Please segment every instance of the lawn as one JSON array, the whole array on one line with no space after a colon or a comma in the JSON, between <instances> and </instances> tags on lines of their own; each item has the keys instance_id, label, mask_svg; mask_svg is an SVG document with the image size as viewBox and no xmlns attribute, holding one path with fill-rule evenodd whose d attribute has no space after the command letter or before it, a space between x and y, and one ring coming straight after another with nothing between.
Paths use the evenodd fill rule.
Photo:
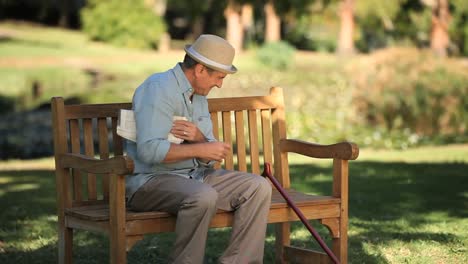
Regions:
<instances>
[{"instance_id":1,"label":"lawn","mask_svg":"<svg viewBox=\"0 0 468 264\"><path fill-rule=\"evenodd\" d=\"M451 145L447 146L418 148L405 151L376 151L368 149L361 150L361 158L350 163L350 185L349 262L355 263L467 263L468 225L468 145ZM55 263L57 255L56 241L55 188L52 159L47 158L39 160L0 162L0 263ZM290 156L293 187L307 192L321 194L329 193L331 186L331 163L320 161L313 161L295 156ZM128 255L129 263L165 263L173 240L173 233L148 236L137 244ZM74 257L76 263L106 263L108 246L106 237L78 230L75 237ZM210 230L206 259L206 263L214 263L226 245L230 228ZM293 227L293 245L317 247L313 239L298 222ZM273 226L269 226L266 248L266 263L272 263L274 248ZM323 237L327 237L326 229L313 222Z\"/></svg>"}]
</instances>

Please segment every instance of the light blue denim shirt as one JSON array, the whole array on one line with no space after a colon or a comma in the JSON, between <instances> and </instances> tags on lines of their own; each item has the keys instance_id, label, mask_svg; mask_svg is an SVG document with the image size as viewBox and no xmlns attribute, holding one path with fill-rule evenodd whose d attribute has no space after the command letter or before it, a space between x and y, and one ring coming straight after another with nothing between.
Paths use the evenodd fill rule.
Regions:
<instances>
[{"instance_id":1,"label":"light blue denim shirt","mask_svg":"<svg viewBox=\"0 0 468 264\"><path fill-rule=\"evenodd\" d=\"M133 97L133 107L137 131L136 142L127 141L127 155L133 159L135 164L134 174L126 176L126 196L129 200L137 190L150 179L160 174L172 173L176 177L181 176L198 180L203 180L204 169L213 165L203 163L195 159L188 159L173 163L162 163L168 152L171 144L167 139L173 123L173 116L184 116L189 121L194 123L204 135L207 141L216 141L213 135L212 126L206 96L194 94L190 102L190 96L193 90L184 73L179 62L174 68L162 73L154 74L144 81L136 90Z\"/></svg>"}]
</instances>

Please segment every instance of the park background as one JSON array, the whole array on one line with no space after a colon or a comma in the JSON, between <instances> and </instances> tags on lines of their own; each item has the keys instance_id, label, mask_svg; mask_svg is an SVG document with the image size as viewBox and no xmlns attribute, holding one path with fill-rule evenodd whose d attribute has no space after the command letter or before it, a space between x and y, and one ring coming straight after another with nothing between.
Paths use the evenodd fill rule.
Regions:
<instances>
[{"instance_id":1,"label":"park background","mask_svg":"<svg viewBox=\"0 0 468 264\"><path fill-rule=\"evenodd\" d=\"M210 97L265 95L271 86L283 87L285 94L288 136L322 144L346 140L358 143L362 151L358 160L350 163L350 202L349 263L468 263L468 223L468 3L463 0L290 0L240 1L120 0L0 0L0 263L55 263L57 254L55 184L49 100L53 96L63 96L70 103L129 102L137 86L150 74L170 68L183 58L183 47L202 33L212 33L225 37L237 48L235 63L240 72L226 78L223 88L214 90ZM319 195L329 193L331 188L331 164L290 155L293 188ZM165 263L173 238L172 233L146 237L129 254L129 263ZM77 232L74 254L77 263L107 263L107 242L103 236L85 232ZM228 241L229 229L210 230L206 262L214 264ZM293 224L293 245L318 247L303 227ZM266 263L271 263L274 254L272 229L270 225L266 248ZM326 230L313 222L326 238Z\"/></svg>"}]
</instances>

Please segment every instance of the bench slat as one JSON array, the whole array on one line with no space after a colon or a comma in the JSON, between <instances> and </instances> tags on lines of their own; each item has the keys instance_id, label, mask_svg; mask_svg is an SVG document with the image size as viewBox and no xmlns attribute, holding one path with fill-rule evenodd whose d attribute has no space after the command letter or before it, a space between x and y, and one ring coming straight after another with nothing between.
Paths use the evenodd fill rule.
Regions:
<instances>
[{"instance_id":1,"label":"bench slat","mask_svg":"<svg viewBox=\"0 0 468 264\"><path fill-rule=\"evenodd\" d=\"M264 158L264 162L269 162L267 163L273 164L272 144L271 123L271 115L270 110L261 110L261 118L262 132L263 146Z\"/></svg>"},{"instance_id":2,"label":"bench slat","mask_svg":"<svg viewBox=\"0 0 468 264\"><path fill-rule=\"evenodd\" d=\"M257 115L256 110L249 110L248 113L248 129L249 133L250 153L250 158L252 170L252 173L256 174L260 174L259 157L258 133L257 126Z\"/></svg>"},{"instance_id":3,"label":"bench slat","mask_svg":"<svg viewBox=\"0 0 468 264\"><path fill-rule=\"evenodd\" d=\"M123 141L122 139L117 133L118 118L117 117L113 117L111 118L112 126L112 134L114 150L114 156L123 155Z\"/></svg>"},{"instance_id":4,"label":"bench slat","mask_svg":"<svg viewBox=\"0 0 468 264\"><path fill-rule=\"evenodd\" d=\"M218 140L219 142L220 138L219 131L219 127L218 112L212 112L211 111L210 116L212 122L213 128L213 134L217 141ZM216 162L214 166L215 169L219 169L221 166L222 165L218 162Z\"/></svg>"},{"instance_id":5,"label":"bench slat","mask_svg":"<svg viewBox=\"0 0 468 264\"><path fill-rule=\"evenodd\" d=\"M246 155L246 145L244 131L244 120L243 111L235 111L235 121L236 135L237 157L238 170L243 172L247 172Z\"/></svg>"},{"instance_id":6,"label":"bench slat","mask_svg":"<svg viewBox=\"0 0 468 264\"><path fill-rule=\"evenodd\" d=\"M85 152L85 155L89 157L94 157L94 149L93 132L92 119L88 118L84 118L86 119L83 119L83 132ZM95 175L91 173L87 173L87 188L88 200L96 200L97 198L96 183L96 175Z\"/></svg>"},{"instance_id":7,"label":"bench slat","mask_svg":"<svg viewBox=\"0 0 468 264\"><path fill-rule=\"evenodd\" d=\"M100 158L103 159L107 159L109 158L108 131L107 122L107 118L98 118L98 126L99 144L99 148ZM109 177L106 173L105 175L102 175L102 189L104 200L108 200L109 196Z\"/></svg>"},{"instance_id":8,"label":"bench slat","mask_svg":"<svg viewBox=\"0 0 468 264\"><path fill-rule=\"evenodd\" d=\"M231 112L230 112L224 111L226 112L222 112L223 133L223 141L228 144L232 145L232 139L231 116ZM231 147L231 151L228 154L224 160L225 168L225 169L229 170L233 170L234 169L233 160L233 151Z\"/></svg>"},{"instance_id":9,"label":"bench slat","mask_svg":"<svg viewBox=\"0 0 468 264\"><path fill-rule=\"evenodd\" d=\"M80 137L79 124L78 120L74 119L69 121L70 134L71 152L77 154L81 153L80 152ZM74 169L72 172L73 182L73 186L74 200L78 201L82 201L83 200L82 193L82 181L81 172L78 170Z\"/></svg>"}]
</instances>

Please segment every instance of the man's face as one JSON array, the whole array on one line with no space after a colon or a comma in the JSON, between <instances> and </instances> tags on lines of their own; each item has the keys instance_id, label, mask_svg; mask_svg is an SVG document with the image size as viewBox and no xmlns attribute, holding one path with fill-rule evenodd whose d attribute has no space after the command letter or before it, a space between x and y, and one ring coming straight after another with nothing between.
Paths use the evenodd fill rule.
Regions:
<instances>
[{"instance_id":1,"label":"man's face","mask_svg":"<svg viewBox=\"0 0 468 264\"><path fill-rule=\"evenodd\" d=\"M216 71L212 71L200 64L196 66L199 67L196 71L196 80L193 86L194 92L196 94L206 96L210 92L212 88L216 86L216 87L221 88L223 83L223 81L227 74L222 72Z\"/></svg>"}]
</instances>

